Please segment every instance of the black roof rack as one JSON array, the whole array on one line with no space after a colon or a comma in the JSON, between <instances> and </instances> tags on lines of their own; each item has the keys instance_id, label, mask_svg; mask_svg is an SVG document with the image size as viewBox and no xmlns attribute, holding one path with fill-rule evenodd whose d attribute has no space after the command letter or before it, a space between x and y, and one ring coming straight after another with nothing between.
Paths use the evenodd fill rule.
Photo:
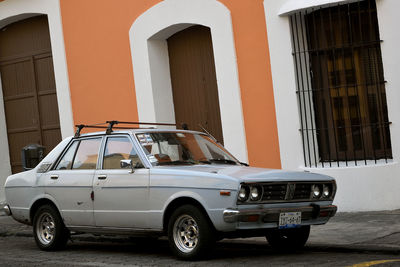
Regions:
<instances>
[{"instance_id":1,"label":"black roof rack","mask_svg":"<svg viewBox=\"0 0 400 267\"><path fill-rule=\"evenodd\" d=\"M160 123L140 122L134 122L118 121L112 120L114 121L106 121L105 123L101 123L88 125L83 124L75 125L77 128L76 132L74 137L79 137L80 133L83 128L91 128L102 129L106 129L106 134L111 134L114 128L115 129L137 129L140 127L115 127L114 125L118 124L139 125L150 125L171 126L176 126L176 124L168 123Z\"/></svg>"}]
</instances>

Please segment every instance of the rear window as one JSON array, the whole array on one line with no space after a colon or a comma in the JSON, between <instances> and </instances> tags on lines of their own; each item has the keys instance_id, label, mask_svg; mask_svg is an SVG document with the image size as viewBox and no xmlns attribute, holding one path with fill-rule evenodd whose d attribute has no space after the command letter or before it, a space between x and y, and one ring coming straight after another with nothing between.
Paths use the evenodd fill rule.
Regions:
<instances>
[{"instance_id":1,"label":"rear window","mask_svg":"<svg viewBox=\"0 0 400 267\"><path fill-rule=\"evenodd\" d=\"M56 170L82 169L96 169L99 150L101 143L102 138L90 138L92 139L77 140L73 142L65 153L60 160L55 169Z\"/></svg>"}]
</instances>

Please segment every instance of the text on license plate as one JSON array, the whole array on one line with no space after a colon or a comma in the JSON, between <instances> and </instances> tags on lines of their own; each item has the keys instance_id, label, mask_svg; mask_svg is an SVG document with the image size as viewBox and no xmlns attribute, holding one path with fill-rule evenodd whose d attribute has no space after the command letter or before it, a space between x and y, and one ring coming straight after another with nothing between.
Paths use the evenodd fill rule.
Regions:
<instances>
[{"instance_id":1,"label":"text on license plate","mask_svg":"<svg viewBox=\"0 0 400 267\"><path fill-rule=\"evenodd\" d=\"M279 220L279 228L292 228L299 227L301 224L301 212L287 212L283 213L280 213Z\"/></svg>"}]
</instances>

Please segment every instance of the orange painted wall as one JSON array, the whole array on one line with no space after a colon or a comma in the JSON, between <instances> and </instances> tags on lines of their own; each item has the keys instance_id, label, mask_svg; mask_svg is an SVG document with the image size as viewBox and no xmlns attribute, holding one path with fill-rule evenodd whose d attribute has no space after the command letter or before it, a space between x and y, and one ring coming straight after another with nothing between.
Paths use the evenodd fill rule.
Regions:
<instances>
[{"instance_id":1,"label":"orange painted wall","mask_svg":"<svg viewBox=\"0 0 400 267\"><path fill-rule=\"evenodd\" d=\"M61 0L60 2L70 86L74 123L95 123L113 119L121 120L136 121L138 118L129 40L129 29L137 17L160 0L120 0L116 1L80 0Z\"/></svg>"},{"instance_id":2,"label":"orange painted wall","mask_svg":"<svg viewBox=\"0 0 400 267\"><path fill-rule=\"evenodd\" d=\"M128 120L137 120L136 99L128 33L131 26L137 17L152 6L156 4L161 0L122 0L114 1L84 0L61 0L61 9L73 111L74 123L93 123L111 119ZM237 58L249 159L250 164L255 166L277 168L281 168L275 110L264 12L262 0L245 1L241 0L219 0L231 11Z\"/></svg>"},{"instance_id":3,"label":"orange painted wall","mask_svg":"<svg viewBox=\"0 0 400 267\"><path fill-rule=\"evenodd\" d=\"M249 1L237 0L220 0L231 12L237 57L242 100L243 113L245 126L249 161L252 165L264 167L277 168L281 168L279 145L277 127L271 71L263 0L253 0Z\"/></svg>"}]
</instances>

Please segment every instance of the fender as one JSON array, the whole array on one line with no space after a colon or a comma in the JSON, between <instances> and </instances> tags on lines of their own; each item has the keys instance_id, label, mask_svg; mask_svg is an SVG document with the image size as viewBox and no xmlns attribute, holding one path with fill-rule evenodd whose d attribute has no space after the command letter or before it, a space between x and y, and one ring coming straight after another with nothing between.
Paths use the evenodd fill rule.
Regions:
<instances>
[{"instance_id":1,"label":"fender","mask_svg":"<svg viewBox=\"0 0 400 267\"><path fill-rule=\"evenodd\" d=\"M29 212L31 212L31 210L34 204L38 201L44 199L46 199L50 201L55 205L61 216L62 216L62 213L59 207L59 205L55 198L52 196L46 193L44 193L35 197L31 202L29 206ZM30 218L30 221L32 224L31 220Z\"/></svg>"},{"instance_id":2,"label":"fender","mask_svg":"<svg viewBox=\"0 0 400 267\"><path fill-rule=\"evenodd\" d=\"M163 211L165 212L165 211L170 204L170 203L179 198L184 197L191 198L195 200L201 204L206 211L209 209L209 208L205 201L198 193L191 191L179 191L170 196L167 200L163 207Z\"/></svg>"}]
</instances>

